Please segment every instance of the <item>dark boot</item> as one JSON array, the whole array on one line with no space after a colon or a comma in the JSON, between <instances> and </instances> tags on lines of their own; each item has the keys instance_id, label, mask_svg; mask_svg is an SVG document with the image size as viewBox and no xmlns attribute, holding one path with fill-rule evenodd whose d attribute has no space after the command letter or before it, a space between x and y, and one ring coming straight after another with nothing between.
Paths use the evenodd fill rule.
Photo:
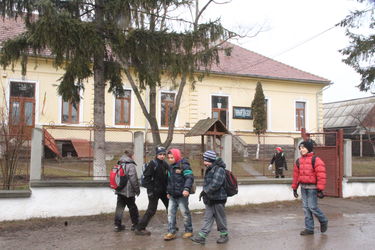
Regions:
<instances>
[{"instance_id":1,"label":"dark boot","mask_svg":"<svg viewBox=\"0 0 375 250\"><path fill-rule=\"evenodd\" d=\"M314 231L310 231L310 230L305 229L299 233L301 234L299 235L304 235L302 236L306 235L310 235L314 234Z\"/></svg>"},{"instance_id":2,"label":"dark boot","mask_svg":"<svg viewBox=\"0 0 375 250\"><path fill-rule=\"evenodd\" d=\"M114 231L117 232L119 232L125 230L125 225L115 225L114 227Z\"/></svg>"},{"instance_id":3,"label":"dark boot","mask_svg":"<svg viewBox=\"0 0 375 250\"><path fill-rule=\"evenodd\" d=\"M219 244L223 244L227 242L228 242L229 239L228 234L223 234L225 235L219 235L221 236L217 239L217 243Z\"/></svg>"},{"instance_id":4,"label":"dark boot","mask_svg":"<svg viewBox=\"0 0 375 250\"><path fill-rule=\"evenodd\" d=\"M135 229L134 233L137 235L146 236L152 235L151 234L151 232L145 229L139 230L140 229Z\"/></svg>"},{"instance_id":5,"label":"dark boot","mask_svg":"<svg viewBox=\"0 0 375 250\"><path fill-rule=\"evenodd\" d=\"M205 244L205 242L206 238L204 237L203 236L201 233L198 233L198 234L190 238L192 241L200 244Z\"/></svg>"},{"instance_id":6,"label":"dark boot","mask_svg":"<svg viewBox=\"0 0 375 250\"><path fill-rule=\"evenodd\" d=\"M328 221L324 223L320 223L320 231L323 233L327 231L328 225Z\"/></svg>"}]
</instances>

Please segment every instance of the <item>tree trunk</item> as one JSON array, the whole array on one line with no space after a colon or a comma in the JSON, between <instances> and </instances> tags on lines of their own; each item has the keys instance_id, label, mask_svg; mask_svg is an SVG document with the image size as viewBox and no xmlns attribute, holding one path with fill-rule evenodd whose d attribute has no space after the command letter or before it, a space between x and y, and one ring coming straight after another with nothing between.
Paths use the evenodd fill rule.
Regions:
<instances>
[{"instance_id":1,"label":"tree trunk","mask_svg":"<svg viewBox=\"0 0 375 250\"><path fill-rule=\"evenodd\" d=\"M256 159L259 159L260 146L261 142L260 139L260 135L258 135L258 140L256 154Z\"/></svg>"},{"instance_id":2,"label":"tree trunk","mask_svg":"<svg viewBox=\"0 0 375 250\"><path fill-rule=\"evenodd\" d=\"M94 154L93 171L93 175L95 180L106 179L105 150L105 93L104 70L104 44L100 52L94 56ZM101 33L103 24L103 14L102 10L103 2L102 0L96 0L95 16L95 20L98 33Z\"/></svg>"}]
</instances>

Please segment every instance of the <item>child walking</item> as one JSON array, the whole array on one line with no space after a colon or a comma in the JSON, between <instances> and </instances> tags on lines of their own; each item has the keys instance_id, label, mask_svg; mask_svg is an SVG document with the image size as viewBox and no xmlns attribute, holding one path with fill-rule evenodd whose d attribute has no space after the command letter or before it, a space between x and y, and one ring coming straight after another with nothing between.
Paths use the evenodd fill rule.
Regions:
<instances>
[{"instance_id":1,"label":"child walking","mask_svg":"<svg viewBox=\"0 0 375 250\"><path fill-rule=\"evenodd\" d=\"M326 181L326 171L324 162L318 157L314 156L313 149L313 142L309 141L305 141L300 143L299 147L301 156L294 166L292 186L294 197L298 198L297 188L300 184L301 188L302 200L305 219L305 229L299 233L302 235L309 235L314 234L314 220L313 215L316 216L320 223L320 231L323 233L327 231L328 224L328 220L324 213L319 209L318 205L317 198L324 198L323 190L325 189Z\"/></svg>"},{"instance_id":2,"label":"child walking","mask_svg":"<svg viewBox=\"0 0 375 250\"><path fill-rule=\"evenodd\" d=\"M214 220L216 221L217 229L220 233L220 237L217 239L217 243L220 244L228 242L229 238L228 236L227 223L225 211L225 204L227 200L227 195L224 187L225 175L226 175L225 171L226 165L221 159L217 157L215 152L208 150L203 155L204 164L206 168L204 179L203 191L200 193L199 200L202 196L205 206L205 210L202 229L201 229L198 234L191 238L192 241L202 244L204 244L206 239L212 228Z\"/></svg>"},{"instance_id":3,"label":"child walking","mask_svg":"<svg viewBox=\"0 0 375 250\"><path fill-rule=\"evenodd\" d=\"M132 151L125 150L124 155L120 158L119 162L125 164L125 172L128 177L127 185L120 191L116 191L117 197L117 201L114 220L114 231L118 232L125 229L125 225L122 225L122 219L124 210L126 206L128 206L131 220L132 224L131 230L134 231L136 225L138 224L139 214L137 206L135 203L135 196L139 196L140 190L136 169L135 167L136 165L133 158L134 154Z\"/></svg>"},{"instance_id":4,"label":"child walking","mask_svg":"<svg viewBox=\"0 0 375 250\"><path fill-rule=\"evenodd\" d=\"M275 178L280 178L278 177L284 178L283 169L287 170L287 163L285 157L285 155L281 147L276 147L276 151L273 156L273 157L270 162L269 169L270 171L272 168L272 164L275 163Z\"/></svg>"},{"instance_id":5,"label":"child walking","mask_svg":"<svg viewBox=\"0 0 375 250\"><path fill-rule=\"evenodd\" d=\"M169 198L168 213L168 233L164 236L164 240L168 241L176 238L176 216L177 208L179 208L183 216L184 224L185 231L182 237L185 238L189 238L193 235L192 233L193 231L191 215L188 205L189 205L189 197L194 181L194 177L189 163L186 159L182 159L180 149L170 149L167 154L167 157L170 164L168 174L167 197Z\"/></svg>"}]
</instances>

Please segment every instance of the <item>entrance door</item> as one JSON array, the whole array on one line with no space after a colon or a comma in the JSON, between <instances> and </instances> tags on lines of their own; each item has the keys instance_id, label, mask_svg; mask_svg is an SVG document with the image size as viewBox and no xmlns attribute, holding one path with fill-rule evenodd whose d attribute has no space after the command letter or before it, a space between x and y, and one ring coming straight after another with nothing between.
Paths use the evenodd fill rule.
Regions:
<instances>
[{"instance_id":1,"label":"entrance door","mask_svg":"<svg viewBox=\"0 0 375 250\"><path fill-rule=\"evenodd\" d=\"M222 123L227 127L228 127L228 97L222 96L212 96L212 118L215 118L221 120Z\"/></svg>"},{"instance_id":2,"label":"entrance door","mask_svg":"<svg viewBox=\"0 0 375 250\"><path fill-rule=\"evenodd\" d=\"M22 134L26 136L26 138L31 138L31 132L34 127L35 123L35 83L23 82L10 82L10 92L9 115L9 120L10 134L17 135Z\"/></svg>"}]
</instances>

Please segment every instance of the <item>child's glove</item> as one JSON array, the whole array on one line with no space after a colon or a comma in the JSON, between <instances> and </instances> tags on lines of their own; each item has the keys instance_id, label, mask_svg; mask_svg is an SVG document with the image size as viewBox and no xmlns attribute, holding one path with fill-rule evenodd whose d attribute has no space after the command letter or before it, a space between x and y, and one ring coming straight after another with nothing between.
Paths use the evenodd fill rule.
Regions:
<instances>
[{"instance_id":1,"label":"child's glove","mask_svg":"<svg viewBox=\"0 0 375 250\"><path fill-rule=\"evenodd\" d=\"M318 190L317 195L318 198L323 199L325 195L324 194L322 190Z\"/></svg>"},{"instance_id":2,"label":"child's glove","mask_svg":"<svg viewBox=\"0 0 375 250\"><path fill-rule=\"evenodd\" d=\"M202 190L199 196L199 201L201 201L202 197L206 195L207 194L203 191Z\"/></svg>"},{"instance_id":3,"label":"child's glove","mask_svg":"<svg viewBox=\"0 0 375 250\"><path fill-rule=\"evenodd\" d=\"M298 194L296 188L294 191L293 189L293 194L295 198L298 198Z\"/></svg>"},{"instance_id":4,"label":"child's glove","mask_svg":"<svg viewBox=\"0 0 375 250\"><path fill-rule=\"evenodd\" d=\"M271 163L268 167L268 170L272 170L272 165Z\"/></svg>"}]
</instances>

